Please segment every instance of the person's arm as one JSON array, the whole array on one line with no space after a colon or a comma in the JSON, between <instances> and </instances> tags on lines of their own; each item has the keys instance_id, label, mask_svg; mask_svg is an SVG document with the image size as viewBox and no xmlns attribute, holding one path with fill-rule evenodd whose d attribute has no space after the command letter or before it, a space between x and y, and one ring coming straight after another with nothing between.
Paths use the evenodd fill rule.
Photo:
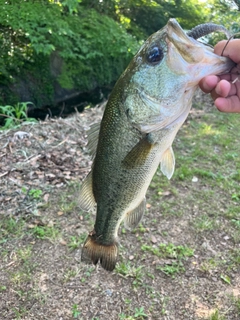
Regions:
<instances>
[{"instance_id":1,"label":"person's arm","mask_svg":"<svg viewBox=\"0 0 240 320\"><path fill-rule=\"evenodd\" d=\"M223 50L223 56L226 56L233 60L237 65L230 73L223 75L219 76L211 75L204 78L200 81L199 85L203 92L210 93L218 110L224 112L231 112L240 113L240 39L235 39L230 41L227 45L225 49L224 48L227 42L226 40L218 42L213 51L218 55L222 55Z\"/></svg>"}]
</instances>

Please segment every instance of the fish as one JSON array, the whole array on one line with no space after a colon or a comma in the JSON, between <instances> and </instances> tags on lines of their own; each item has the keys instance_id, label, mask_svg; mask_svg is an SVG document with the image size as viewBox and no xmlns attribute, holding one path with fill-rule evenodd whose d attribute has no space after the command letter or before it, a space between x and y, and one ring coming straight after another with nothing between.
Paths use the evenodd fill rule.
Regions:
<instances>
[{"instance_id":1,"label":"fish","mask_svg":"<svg viewBox=\"0 0 240 320\"><path fill-rule=\"evenodd\" d=\"M149 37L144 43L114 86L105 109L101 123L92 126L88 134L88 145L93 158L93 163L90 171L82 185L79 197L79 203L82 210L89 211L96 207L96 217L94 228L88 235L82 249L81 260L96 265L99 261L103 268L112 272L117 264L119 247L118 232L121 223L123 222L126 229L134 229L142 219L146 205L146 193L153 176L159 165L162 173L169 179L173 176L175 165L175 159L172 144L178 131L183 124L189 113L192 103L192 98L200 80L207 75L226 73L235 65L229 58L219 56L213 53L213 49L196 40L199 36L199 28L194 29L192 33L188 36L175 19L170 19L164 27Z\"/></svg>"}]
</instances>

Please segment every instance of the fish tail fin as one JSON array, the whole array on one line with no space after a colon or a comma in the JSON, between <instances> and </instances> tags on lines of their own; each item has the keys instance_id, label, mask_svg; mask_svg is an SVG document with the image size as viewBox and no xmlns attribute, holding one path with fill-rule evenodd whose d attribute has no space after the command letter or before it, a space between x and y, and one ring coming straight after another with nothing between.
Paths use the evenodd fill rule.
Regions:
<instances>
[{"instance_id":1,"label":"fish tail fin","mask_svg":"<svg viewBox=\"0 0 240 320\"><path fill-rule=\"evenodd\" d=\"M98 242L96 238L95 240L93 235L89 235L86 240L83 246L81 257L81 261L83 261L88 263L91 261L95 266L99 260L101 264L104 269L108 271L112 271L115 267L117 261L118 255L118 245L116 241L112 244L108 245L104 245Z\"/></svg>"}]
</instances>

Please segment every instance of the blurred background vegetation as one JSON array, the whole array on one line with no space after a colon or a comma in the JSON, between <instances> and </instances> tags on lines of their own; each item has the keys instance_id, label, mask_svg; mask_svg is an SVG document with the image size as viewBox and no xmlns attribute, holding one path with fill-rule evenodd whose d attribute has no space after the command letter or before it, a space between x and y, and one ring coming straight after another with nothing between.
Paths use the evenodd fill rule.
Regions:
<instances>
[{"instance_id":1,"label":"blurred background vegetation","mask_svg":"<svg viewBox=\"0 0 240 320\"><path fill-rule=\"evenodd\" d=\"M163 27L167 22L169 18L176 18L183 28L187 30L201 23L209 21L222 24L233 32L239 32L240 15L237 6L233 1L227 0L168 0L35 0L0 0L1 9L0 16L0 105L11 104L26 101L31 101L35 107L52 106L78 96L83 93L91 94L95 88L111 90L115 82L142 43L149 35Z\"/></svg>"}]
</instances>

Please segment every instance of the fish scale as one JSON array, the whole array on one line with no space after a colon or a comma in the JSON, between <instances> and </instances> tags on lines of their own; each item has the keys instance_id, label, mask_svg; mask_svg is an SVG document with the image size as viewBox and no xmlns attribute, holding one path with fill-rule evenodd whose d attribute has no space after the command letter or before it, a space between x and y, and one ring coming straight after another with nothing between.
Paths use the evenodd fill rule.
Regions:
<instances>
[{"instance_id":1,"label":"fish scale","mask_svg":"<svg viewBox=\"0 0 240 320\"><path fill-rule=\"evenodd\" d=\"M160 163L162 173L169 179L174 173L175 161L172 144L177 133L187 117L191 107L193 95L200 80L207 75L227 72L235 65L230 59L215 55L212 49L193 39L201 34L201 28L195 28L189 37L182 29L175 19L170 19L166 26L154 34L145 42L117 82L109 98L100 126L98 138L96 124L89 133L91 153L95 154L91 171L82 185L80 196L80 205L83 210L91 210L96 203L96 219L93 230L89 234L83 246L82 253L82 261L96 263L100 262L103 268L110 271L114 270L118 257L118 229L123 220L126 228L135 228L142 218L145 208L145 197L149 184ZM203 32L211 30L211 27L203 27ZM215 24L213 30L217 31Z\"/></svg>"}]
</instances>

